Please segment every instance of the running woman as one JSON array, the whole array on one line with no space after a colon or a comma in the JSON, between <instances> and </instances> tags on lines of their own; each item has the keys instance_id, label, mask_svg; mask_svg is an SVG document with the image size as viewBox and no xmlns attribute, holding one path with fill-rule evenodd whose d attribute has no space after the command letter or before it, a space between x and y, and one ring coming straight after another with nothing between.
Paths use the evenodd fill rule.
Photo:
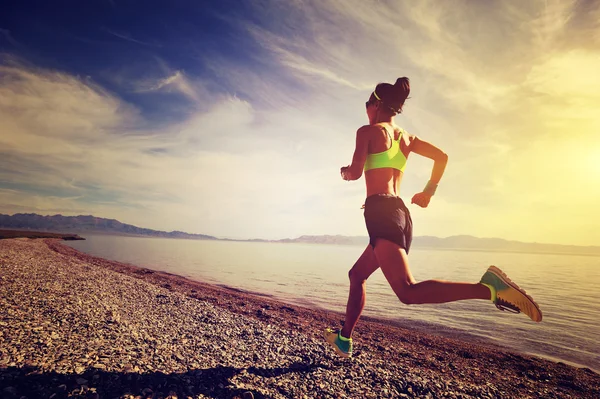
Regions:
<instances>
[{"instance_id":1,"label":"running woman","mask_svg":"<svg viewBox=\"0 0 600 399\"><path fill-rule=\"evenodd\" d=\"M351 165L341 168L341 177L347 181L360 179L364 171L366 186L366 200L364 206L364 215L370 241L366 248L349 272L350 286L345 321L342 330L326 329L325 338L339 355L350 358L352 354L352 333L365 305L366 293L366 280L379 267L399 300L406 304L443 303L471 299L491 300L498 309L519 313L524 313L536 322L542 321L542 312L534 300L515 284L498 267L490 266L478 283L463 283L434 280L416 282L411 274L407 257L412 239L412 222L409 211L399 195L401 182L409 154L413 153L434 160L431 176L423 191L414 195L410 202L424 208L428 206L446 167L448 156L442 150L395 125L394 117L400 113L410 91L409 78L401 77L394 84L384 83L378 84L365 105L369 124L358 129L356 136L356 145Z\"/></svg>"}]
</instances>

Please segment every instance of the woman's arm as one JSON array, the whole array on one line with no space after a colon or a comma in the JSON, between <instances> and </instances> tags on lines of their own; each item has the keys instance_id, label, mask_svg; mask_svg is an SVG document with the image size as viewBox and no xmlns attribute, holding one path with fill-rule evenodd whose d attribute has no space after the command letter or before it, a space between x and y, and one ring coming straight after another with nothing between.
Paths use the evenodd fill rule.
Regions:
<instances>
[{"instance_id":1,"label":"woman's arm","mask_svg":"<svg viewBox=\"0 0 600 399\"><path fill-rule=\"evenodd\" d=\"M434 165L432 170L431 177L424 190L420 193L414 195L411 202L423 207L427 207L431 198L434 194L438 184L441 179L446 167L448 160L448 155L437 147L427 142L415 137L411 147L411 151L434 161Z\"/></svg>"},{"instance_id":2,"label":"woman's arm","mask_svg":"<svg viewBox=\"0 0 600 399\"><path fill-rule=\"evenodd\" d=\"M358 180L362 175L367 156L368 155L369 133L371 126L364 126L359 128L356 135L356 145L351 165L347 166L341 168L341 175L344 180Z\"/></svg>"}]
</instances>

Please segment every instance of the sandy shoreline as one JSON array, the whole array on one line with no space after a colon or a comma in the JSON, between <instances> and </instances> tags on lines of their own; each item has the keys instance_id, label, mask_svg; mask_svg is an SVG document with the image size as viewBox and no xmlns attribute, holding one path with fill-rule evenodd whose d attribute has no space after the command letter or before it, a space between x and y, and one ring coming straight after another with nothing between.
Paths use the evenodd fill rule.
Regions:
<instances>
[{"instance_id":1,"label":"sandy shoreline","mask_svg":"<svg viewBox=\"0 0 600 399\"><path fill-rule=\"evenodd\" d=\"M456 340L429 335L369 319L361 320L356 331L356 349L361 353L351 361L338 359L324 343L320 333L326 326L339 326L341 315L279 302L268 297L189 280L185 278L111 261L81 253L53 239L0 239L0 394L5 398L66 397L148 397L235 398L251 391L255 398L419 397L478 398L600 398L600 376L590 370Z\"/></svg>"}]
</instances>

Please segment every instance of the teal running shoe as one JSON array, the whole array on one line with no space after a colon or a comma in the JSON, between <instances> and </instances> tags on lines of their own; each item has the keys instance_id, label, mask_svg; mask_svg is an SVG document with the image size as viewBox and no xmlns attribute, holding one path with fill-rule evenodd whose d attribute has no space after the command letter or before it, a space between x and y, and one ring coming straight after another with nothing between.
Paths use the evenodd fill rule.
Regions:
<instances>
[{"instance_id":1,"label":"teal running shoe","mask_svg":"<svg viewBox=\"0 0 600 399\"><path fill-rule=\"evenodd\" d=\"M324 334L326 341L331 344L336 353L341 356L349 359L352 355L353 346L352 342L352 338L346 338L341 335L341 330L335 330L327 328Z\"/></svg>"},{"instance_id":2,"label":"teal running shoe","mask_svg":"<svg viewBox=\"0 0 600 399\"><path fill-rule=\"evenodd\" d=\"M515 283L511 281L505 273L495 266L490 266L486 272L481 278L480 283L488 287L491 292L491 299L498 309L515 313L523 313L530 317L534 322L541 322L542 318L542 313L537 303L522 289Z\"/></svg>"}]
</instances>

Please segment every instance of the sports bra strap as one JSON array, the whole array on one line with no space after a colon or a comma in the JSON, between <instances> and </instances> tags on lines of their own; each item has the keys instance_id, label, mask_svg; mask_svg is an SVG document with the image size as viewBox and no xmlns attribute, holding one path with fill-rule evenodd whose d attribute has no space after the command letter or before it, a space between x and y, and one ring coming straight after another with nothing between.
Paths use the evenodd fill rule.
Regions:
<instances>
[{"instance_id":1,"label":"sports bra strap","mask_svg":"<svg viewBox=\"0 0 600 399\"><path fill-rule=\"evenodd\" d=\"M402 130L404 129L399 128L399 133L398 140L395 140L394 138L395 134L390 134L390 133L386 126L382 125L380 126L385 130L389 137L392 142L393 142L395 141L400 142L401 139L404 131ZM395 132L393 129L392 131L395 133Z\"/></svg>"},{"instance_id":2,"label":"sports bra strap","mask_svg":"<svg viewBox=\"0 0 600 399\"><path fill-rule=\"evenodd\" d=\"M388 135L391 141L393 142L394 140L394 136L390 134L389 129L388 131L387 127L382 125L382 127Z\"/></svg>"}]
</instances>

